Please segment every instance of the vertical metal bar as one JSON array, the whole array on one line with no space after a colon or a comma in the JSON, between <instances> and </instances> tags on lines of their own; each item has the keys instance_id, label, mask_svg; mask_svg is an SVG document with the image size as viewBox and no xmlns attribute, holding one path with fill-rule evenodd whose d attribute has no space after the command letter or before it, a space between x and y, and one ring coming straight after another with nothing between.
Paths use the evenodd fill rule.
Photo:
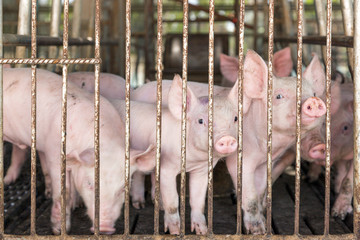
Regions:
<instances>
[{"instance_id":1,"label":"vertical metal bar","mask_svg":"<svg viewBox=\"0 0 360 240\"><path fill-rule=\"evenodd\" d=\"M161 142L161 116L162 110L161 112L162 96L162 68L163 70L162 61L162 4L162 0L157 0L157 49L156 71L157 87L157 103L156 132L156 156L155 179L155 190L154 213L154 234L157 235L159 234L159 208L160 186L160 164Z\"/></svg>"},{"instance_id":2,"label":"vertical metal bar","mask_svg":"<svg viewBox=\"0 0 360 240\"><path fill-rule=\"evenodd\" d=\"M344 30L346 36L353 36L354 32L353 27L354 16L353 15L353 10L352 1L350 0L340 0L342 13L343 18ZM354 52L353 48L347 48L348 59L349 69L352 74L353 74L354 56Z\"/></svg>"},{"instance_id":3,"label":"vertical metal bar","mask_svg":"<svg viewBox=\"0 0 360 240\"><path fill-rule=\"evenodd\" d=\"M186 136L187 102L187 68L188 64L187 60L188 54L188 0L184 0L183 3L183 44L182 75L182 108L181 129L182 133L181 144L181 178L180 209L180 215L181 219L180 226L180 236L185 236L185 210L186 188Z\"/></svg>"},{"instance_id":4,"label":"vertical metal bar","mask_svg":"<svg viewBox=\"0 0 360 240\"><path fill-rule=\"evenodd\" d=\"M209 3L209 67L209 90L208 117L208 157L209 155L208 164L208 206L207 204L208 210L208 233L210 236L213 232L213 96L214 74L214 15L215 7L214 0L210 0Z\"/></svg>"},{"instance_id":5,"label":"vertical metal bar","mask_svg":"<svg viewBox=\"0 0 360 240\"><path fill-rule=\"evenodd\" d=\"M100 95L99 93L100 89L100 85L99 81L100 77L100 64L95 64L95 90L94 113L94 137L95 159L95 167L94 171L95 179L95 207L94 230L94 234L97 238L99 235L99 226L100 226L99 222L100 202L100 181L99 177L100 173L100 128L99 130L100 122L99 118L100 112ZM95 0L95 58L100 58L100 8L101 10L100 0Z\"/></svg>"},{"instance_id":6,"label":"vertical metal bar","mask_svg":"<svg viewBox=\"0 0 360 240\"><path fill-rule=\"evenodd\" d=\"M126 152L125 157L125 198L124 219L124 234L127 235L129 234L129 206L130 172L130 82L131 66L130 62L131 46L131 0L126 0L126 44L125 48L126 52L126 66L125 70L126 76L125 74L126 82L126 129L125 148Z\"/></svg>"},{"instance_id":7,"label":"vertical metal bar","mask_svg":"<svg viewBox=\"0 0 360 240\"><path fill-rule=\"evenodd\" d=\"M332 0L327 0L327 13L326 36L326 93L326 150L326 162L325 166L326 170L325 189L325 207L324 230L324 235L329 235L329 227L330 193L330 167L331 137L330 126L331 116L330 112L331 96L331 39L332 35L331 31L332 27L332 23L331 19L332 13Z\"/></svg>"},{"instance_id":8,"label":"vertical metal bar","mask_svg":"<svg viewBox=\"0 0 360 240\"><path fill-rule=\"evenodd\" d=\"M119 72L120 76L124 76L125 74L125 67L123 63L125 62L125 55L126 55L124 47L125 45L125 35L126 37L125 31L126 25L125 27L125 22L124 15L126 15L125 11L126 11L125 1L120 1L120 3L119 10L120 14L118 14L119 27L118 31L119 35L119 44L118 49L119 63L120 64L116 66L119 68Z\"/></svg>"},{"instance_id":9,"label":"vertical metal bar","mask_svg":"<svg viewBox=\"0 0 360 240\"><path fill-rule=\"evenodd\" d=\"M267 37L266 33L266 29L269 29L269 24L268 20L269 16L268 18L269 9L268 0L263 0L263 13L264 27L263 38L264 40L266 36ZM267 47L265 47L269 44L267 42L263 40L263 47L264 45L262 52L265 57L265 53L264 52Z\"/></svg>"},{"instance_id":10,"label":"vertical metal bar","mask_svg":"<svg viewBox=\"0 0 360 240\"><path fill-rule=\"evenodd\" d=\"M1 63L0 68L0 180L0 202L0 237L3 237L4 233L4 184L3 182L4 170L3 143L3 66ZM3 58L3 2L4 1L0 0L0 58Z\"/></svg>"},{"instance_id":11,"label":"vertical metal bar","mask_svg":"<svg viewBox=\"0 0 360 240\"><path fill-rule=\"evenodd\" d=\"M31 65L32 72L31 83L31 143L31 217L30 234L35 237L36 233L36 65ZM36 58L37 47L36 36L37 25L36 7L36 0L32 0L31 5L31 58Z\"/></svg>"},{"instance_id":12,"label":"vertical metal bar","mask_svg":"<svg viewBox=\"0 0 360 240\"><path fill-rule=\"evenodd\" d=\"M267 234L270 235L271 233L271 219L272 215L271 214L272 208L271 203L272 205L272 178L271 180L272 172L272 106L273 84L273 68L272 64L273 60L273 47L274 41L273 43L274 35L274 0L269 0L269 36L268 44L269 42L268 53L268 81L267 98L268 102L267 109L267 197L266 201L267 205L267 218L266 222L267 228Z\"/></svg>"},{"instance_id":13,"label":"vertical metal bar","mask_svg":"<svg viewBox=\"0 0 360 240\"><path fill-rule=\"evenodd\" d=\"M88 25L88 37L90 37L94 36L94 23L95 15L94 11L90 11L90 13ZM84 54L88 57L91 57L92 55L92 51L93 47L91 45L86 47L86 54ZM90 4L90 9L93 10L96 4L96 0L90 0L92 1L87 1L88 4ZM82 65L83 69L85 69L89 70L90 66L91 65Z\"/></svg>"},{"instance_id":14,"label":"vertical metal bar","mask_svg":"<svg viewBox=\"0 0 360 240\"><path fill-rule=\"evenodd\" d=\"M54 37L58 37L59 35L60 24L61 16L61 0L52 0L52 7L50 31L50 36ZM58 47L54 46L50 46L52 47L49 47L49 58L56 58L58 53ZM48 65L48 70L54 70L56 66L57 65Z\"/></svg>"},{"instance_id":15,"label":"vertical metal bar","mask_svg":"<svg viewBox=\"0 0 360 240\"><path fill-rule=\"evenodd\" d=\"M63 73L62 94L62 108L61 131L61 236L66 236L66 138L67 116L67 85L68 69L68 65L64 64L62 69ZM64 0L64 5L63 40L63 58L68 58L68 30L69 8L69 0Z\"/></svg>"},{"instance_id":16,"label":"vertical metal bar","mask_svg":"<svg viewBox=\"0 0 360 240\"><path fill-rule=\"evenodd\" d=\"M82 14L81 15L82 7L82 1L84 0L75 0L74 2L73 9L72 28L72 35L70 35L74 38L76 38L80 37L81 22L81 18ZM71 47L71 56L74 57L79 57L80 55L80 48L76 46L72 46L74 47ZM75 69L76 65L71 65L70 68L71 70Z\"/></svg>"},{"instance_id":17,"label":"vertical metal bar","mask_svg":"<svg viewBox=\"0 0 360 240\"><path fill-rule=\"evenodd\" d=\"M311 55L310 45L305 44L304 46L303 44L303 55L302 59L305 64L308 65L310 63ZM306 18L304 18L303 21L303 26L302 33L303 31L303 36L306 36L307 34L306 22ZM304 15L305 11L305 5L303 5L303 10L302 14ZM298 7L298 3L296 6ZM297 1L299 0L295 0Z\"/></svg>"},{"instance_id":18,"label":"vertical metal bar","mask_svg":"<svg viewBox=\"0 0 360 240\"><path fill-rule=\"evenodd\" d=\"M319 35L324 36L326 35L326 30L327 32L326 25L326 15L324 7L324 1L322 0L315 0L316 15L317 23L318 27ZM324 46L321 47L322 51L322 55L325 62L326 56L326 47Z\"/></svg>"},{"instance_id":19,"label":"vertical metal bar","mask_svg":"<svg viewBox=\"0 0 360 240\"><path fill-rule=\"evenodd\" d=\"M17 34L20 35L30 35L30 24L31 4L31 0L20 0L19 5L18 25L17 30ZM15 53L16 58L25 58L26 56L26 47L20 46L16 48L16 55ZM22 65L17 65L18 68Z\"/></svg>"},{"instance_id":20,"label":"vertical metal bar","mask_svg":"<svg viewBox=\"0 0 360 240\"><path fill-rule=\"evenodd\" d=\"M238 41L239 47L239 55L238 62L239 60L238 85L238 144L238 148L237 171L237 187L236 191L237 199L237 223L236 234L240 235L242 228L242 160L243 134L243 92L242 94L244 75L244 34L245 6L245 0L241 0L239 7L239 43ZM257 32L256 25L254 31ZM256 45L254 42L254 46Z\"/></svg>"},{"instance_id":21,"label":"vertical metal bar","mask_svg":"<svg viewBox=\"0 0 360 240\"><path fill-rule=\"evenodd\" d=\"M257 47L258 31L258 1L256 0L254 0L254 9L253 7L254 15L254 20L253 25L254 23L253 36L254 40L253 41L253 47L254 51L257 51ZM241 7L240 8L241 10Z\"/></svg>"},{"instance_id":22,"label":"vertical metal bar","mask_svg":"<svg viewBox=\"0 0 360 240\"><path fill-rule=\"evenodd\" d=\"M303 31L303 0L298 0L297 3L298 3L297 8L298 12L297 35L297 74L296 97L296 155L295 188L295 204L294 233L295 235L299 234L299 223L300 201L300 193L301 161L300 151L301 133L301 105L302 83L302 61L303 45L302 41Z\"/></svg>"},{"instance_id":23,"label":"vertical metal bar","mask_svg":"<svg viewBox=\"0 0 360 240\"><path fill-rule=\"evenodd\" d=\"M354 128L354 184L353 193L354 198L353 202L354 206L354 220L353 218L354 226L354 233L358 240L360 237L360 2L355 0L354 5L354 67Z\"/></svg>"}]
</instances>

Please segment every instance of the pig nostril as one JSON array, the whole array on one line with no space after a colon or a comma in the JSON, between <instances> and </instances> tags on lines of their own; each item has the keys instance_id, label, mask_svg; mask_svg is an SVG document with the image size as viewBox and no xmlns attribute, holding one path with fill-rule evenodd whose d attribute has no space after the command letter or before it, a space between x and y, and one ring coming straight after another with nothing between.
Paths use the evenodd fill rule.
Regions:
<instances>
[{"instance_id":1,"label":"pig nostril","mask_svg":"<svg viewBox=\"0 0 360 240\"><path fill-rule=\"evenodd\" d=\"M311 110L311 106L310 105L306 108L309 110Z\"/></svg>"}]
</instances>

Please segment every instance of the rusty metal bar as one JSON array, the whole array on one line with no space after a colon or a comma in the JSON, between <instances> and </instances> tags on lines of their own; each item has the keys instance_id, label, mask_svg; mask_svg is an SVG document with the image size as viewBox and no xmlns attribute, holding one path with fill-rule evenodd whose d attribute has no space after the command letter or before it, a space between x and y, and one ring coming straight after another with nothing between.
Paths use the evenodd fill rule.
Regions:
<instances>
[{"instance_id":1,"label":"rusty metal bar","mask_svg":"<svg viewBox=\"0 0 360 240\"><path fill-rule=\"evenodd\" d=\"M156 127L156 155L155 178L155 189L154 212L154 234L157 235L159 234L159 211L160 189L160 164L161 142L161 120L162 108L161 110L162 104L162 72L163 68L162 61L162 18L163 13L162 6L162 0L157 0L157 47L156 68L157 90L157 99L156 106L157 104Z\"/></svg>"},{"instance_id":2,"label":"rusty metal bar","mask_svg":"<svg viewBox=\"0 0 360 240\"><path fill-rule=\"evenodd\" d=\"M31 65L31 75L32 73L31 80L31 217L30 232L31 236L36 236L36 65ZM31 58L36 58L37 49L36 36L36 32L37 28L36 23L37 18L36 13L36 0L31 0L31 40L32 38L31 45Z\"/></svg>"},{"instance_id":3,"label":"rusty metal bar","mask_svg":"<svg viewBox=\"0 0 360 240\"><path fill-rule=\"evenodd\" d=\"M125 140L125 196L124 221L124 234L126 237L129 233L129 205L130 197L129 199L130 181L130 82L131 66L130 62L131 46L131 0L126 0L126 33L125 40L126 44L125 48L126 60L125 74L126 84L126 118L125 125L126 129Z\"/></svg>"},{"instance_id":4,"label":"rusty metal bar","mask_svg":"<svg viewBox=\"0 0 360 240\"><path fill-rule=\"evenodd\" d=\"M315 237L312 235L307 236L301 235L274 235L266 236L266 239L273 240L304 240L308 239L327 240L342 240L347 239L352 240L357 238L354 234L341 234L339 235L328 235L330 236L316 235ZM94 235L67 235L63 238L62 236L42 235L38 235L33 237L26 235L27 239L36 240L63 240L61 239L70 240L85 240L94 239ZM243 235L239 236L233 235L217 235L213 234L210 239L215 240L222 240L226 239L231 240L244 240L265 239L265 236ZM168 239L174 240L179 239L179 236L169 235L153 236L155 235L129 235L125 240L151 240ZM205 235L187 235L180 239L189 240L206 240L210 238ZM122 235L100 235L98 239L105 240L109 240L122 239ZM5 240L10 239L25 239L25 235L13 235L5 234L4 237Z\"/></svg>"},{"instance_id":5,"label":"rusty metal bar","mask_svg":"<svg viewBox=\"0 0 360 240\"><path fill-rule=\"evenodd\" d=\"M306 45L304 45L303 48L303 55L302 59L305 64L308 65L310 62L311 57L311 53L310 46ZM302 30L304 36L305 34L305 37L308 33L306 26L306 18L304 18L303 21L303 28ZM302 14L304 15L306 11L305 7L308 7L308 5L303 5L303 12ZM298 7L298 5L295 6ZM295 0L297 1L299 0Z\"/></svg>"},{"instance_id":6,"label":"rusty metal bar","mask_svg":"<svg viewBox=\"0 0 360 240\"><path fill-rule=\"evenodd\" d=\"M28 64L33 64L37 65L48 64L97 64L101 63L101 59L97 58L83 58L67 59L61 58L63 59L54 59L34 58L16 59L6 58L1 58L0 60L0 64L21 64L19 63Z\"/></svg>"},{"instance_id":7,"label":"rusty metal bar","mask_svg":"<svg viewBox=\"0 0 360 240\"><path fill-rule=\"evenodd\" d=\"M271 217L272 205L271 207L272 201L272 178L271 180L272 172L272 106L273 84L273 68L272 64L273 60L273 47L274 41L273 42L274 33L274 0L269 0L269 19L268 52L268 80L267 87L268 85L267 92L267 189L266 204L267 212L266 210L267 220L266 218L267 234L270 235L271 233Z\"/></svg>"},{"instance_id":8,"label":"rusty metal bar","mask_svg":"<svg viewBox=\"0 0 360 240\"><path fill-rule=\"evenodd\" d=\"M5 46L30 46L31 44L31 37L29 36L24 35L8 34L3 34L3 41ZM45 46L62 46L64 40L60 37L39 36L38 35L37 40L38 45ZM92 37L83 38L79 37L77 38L70 38L68 39L69 45L84 46L89 45L93 45L95 42ZM105 40L101 40L101 44L105 45L118 45L118 40L116 39L107 39ZM136 32L134 35L137 36Z\"/></svg>"},{"instance_id":9,"label":"rusty metal bar","mask_svg":"<svg viewBox=\"0 0 360 240\"><path fill-rule=\"evenodd\" d=\"M327 38L326 51L326 162L325 167L326 171L325 180L325 206L324 229L324 235L329 235L329 224L330 202L330 169L331 137L330 126L331 116L330 112L331 98L331 40L332 32L331 34L332 27L332 23L331 19L332 15L332 0L327 0L327 10L326 33Z\"/></svg>"},{"instance_id":10,"label":"rusty metal bar","mask_svg":"<svg viewBox=\"0 0 360 240\"><path fill-rule=\"evenodd\" d=\"M244 27L245 13L245 1L241 0L239 6L239 40L238 45L239 43L238 59L239 63L238 65L239 69L238 74L238 140L238 148L237 153L238 151L237 164L237 187L236 191L237 201L237 223L236 234L241 236L242 224L242 174L243 152L243 92L244 70L244 37L245 31Z\"/></svg>"},{"instance_id":11,"label":"rusty metal bar","mask_svg":"<svg viewBox=\"0 0 360 240\"><path fill-rule=\"evenodd\" d=\"M315 0L316 18L317 19L318 31L319 35L324 36L326 36L326 30L327 32L326 25L326 15L324 5L324 1L322 0ZM326 56L326 48L324 45L322 48L322 55L325 62Z\"/></svg>"},{"instance_id":12,"label":"rusty metal bar","mask_svg":"<svg viewBox=\"0 0 360 240\"><path fill-rule=\"evenodd\" d=\"M182 54L183 52L182 65L182 105L181 128L181 176L180 209L180 235L182 238L185 234L185 211L186 189L186 131L187 123L186 125L187 114L186 116L187 110L187 71L188 63L187 59L188 55L188 9L189 5L188 0L184 0L183 3L183 49Z\"/></svg>"},{"instance_id":13,"label":"rusty metal bar","mask_svg":"<svg viewBox=\"0 0 360 240\"><path fill-rule=\"evenodd\" d=\"M52 3L52 7L51 20L50 25L51 23L50 30L50 36L54 37L58 37L59 35L60 26L61 14L61 0L53 0ZM58 54L58 48L54 46L51 46L49 49L49 57L52 58L56 58ZM48 65L47 69L51 71L55 69L55 66L49 65Z\"/></svg>"},{"instance_id":14,"label":"rusty metal bar","mask_svg":"<svg viewBox=\"0 0 360 240\"><path fill-rule=\"evenodd\" d=\"M354 183L353 194L354 198L353 201L354 209L353 207L354 214L353 223L354 233L356 238L360 240L360 2L355 0L354 5L354 73L354 123Z\"/></svg>"},{"instance_id":15,"label":"rusty metal bar","mask_svg":"<svg viewBox=\"0 0 360 240\"><path fill-rule=\"evenodd\" d=\"M3 65L0 65L0 200L0 237L3 237L4 233L4 184L3 180L4 174L4 151L3 145L4 147L3 140ZM3 32L3 2L4 1L0 0L0 58L4 57L3 56L3 42L2 38Z\"/></svg>"},{"instance_id":16,"label":"rusty metal bar","mask_svg":"<svg viewBox=\"0 0 360 240\"><path fill-rule=\"evenodd\" d=\"M214 21L215 5L214 0L210 0L209 3L209 69L208 67L209 75L209 87L208 91L209 95L208 110L208 157L209 155L208 164L208 201L207 205L208 211L208 235L213 235L213 98L214 76Z\"/></svg>"},{"instance_id":17,"label":"rusty metal bar","mask_svg":"<svg viewBox=\"0 0 360 240\"><path fill-rule=\"evenodd\" d=\"M258 23L258 1L256 0L254 0L254 5L252 6L254 6L253 10L254 14L253 33L253 39L254 37L253 43L253 47L254 51L257 51L257 47L258 31L258 27L257 29Z\"/></svg>"},{"instance_id":18,"label":"rusty metal bar","mask_svg":"<svg viewBox=\"0 0 360 240\"><path fill-rule=\"evenodd\" d=\"M297 6L298 11L297 16L298 14L297 25L297 39L298 37L297 46L298 46L297 51L297 74L296 97L296 155L295 188L295 204L294 233L295 235L299 234L299 223L300 201L300 193L301 161L300 151L301 135L301 105L302 83L302 61L303 45L302 41L303 29L303 0L298 0L298 8Z\"/></svg>"},{"instance_id":19,"label":"rusty metal bar","mask_svg":"<svg viewBox=\"0 0 360 240\"><path fill-rule=\"evenodd\" d=\"M346 36L353 36L354 32L353 27L354 16L353 15L353 8L352 1L350 0L340 0L342 13L343 18L344 30ZM353 49L348 49L350 48L347 49L348 59L349 69L352 74L353 74L354 60L354 56Z\"/></svg>"},{"instance_id":20,"label":"rusty metal bar","mask_svg":"<svg viewBox=\"0 0 360 240\"><path fill-rule=\"evenodd\" d=\"M63 76L62 91L62 108L61 131L61 175L60 173L61 179L61 236L66 236L66 139L67 117L67 87L68 69L68 65L63 65L62 72ZM63 32L63 57L65 60L68 56L68 32L69 10L69 0L64 0L64 9Z\"/></svg>"},{"instance_id":21,"label":"rusty metal bar","mask_svg":"<svg viewBox=\"0 0 360 240\"><path fill-rule=\"evenodd\" d=\"M353 48L353 37L349 36L332 36L332 46ZM326 45L326 36L303 36L303 44ZM281 42L296 43L297 41L297 37L279 36L275 37L274 36L274 41L277 42Z\"/></svg>"},{"instance_id":22,"label":"rusty metal bar","mask_svg":"<svg viewBox=\"0 0 360 240\"><path fill-rule=\"evenodd\" d=\"M19 6L18 23L17 34L22 35L30 35L30 24L31 4L31 0L22 0L19 2ZM24 58L26 55L26 48L24 47L17 47L16 50L16 55L15 53L16 58Z\"/></svg>"},{"instance_id":23,"label":"rusty metal bar","mask_svg":"<svg viewBox=\"0 0 360 240\"><path fill-rule=\"evenodd\" d=\"M100 63L95 64L95 90L94 113L94 142L95 164L94 174L95 178L95 204L94 227L94 233L95 237L99 237L99 226L100 226L99 222L100 202L100 128L99 130L100 124L99 116L100 114L100 86L99 82L100 76ZM95 0L95 58L100 58L100 13L101 7L100 0Z\"/></svg>"}]
</instances>

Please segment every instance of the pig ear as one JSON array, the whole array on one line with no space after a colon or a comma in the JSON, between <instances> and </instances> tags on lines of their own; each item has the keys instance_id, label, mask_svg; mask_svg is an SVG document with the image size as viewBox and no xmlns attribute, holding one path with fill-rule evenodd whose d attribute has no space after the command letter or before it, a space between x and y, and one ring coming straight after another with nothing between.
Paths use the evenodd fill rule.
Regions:
<instances>
[{"instance_id":1,"label":"pig ear","mask_svg":"<svg viewBox=\"0 0 360 240\"><path fill-rule=\"evenodd\" d=\"M233 83L235 83L237 79L238 75L238 59L234 57L229 56L224 54L221 54L220 57L220 70L223 76L229 81Z\"/></svg>"},{"instance_id":2,"label":"pig ear","mask_svg":"<svg viewBox=\"0 0 360 240\"><path fill-rule=\"evenodd\" d=\"M230 92L228 96L229 100L231 101L233 105L237 107L238 105L238 81L236 81ZM251 103L251 99L243 95L243 114L246 114L249 108Z\"/></svg>"},{"instance_id":3,"label":"pig ear","mask_svg":"<svg viewBox=\"0 0 360 240\"><path fill-rule=\"evenodd\" d=\"M336 82L339 82L337 83L341 84L345 82L345 78L343 74L340 72L336 70L334 74L333 80Z\"/></svg>"},{"instance_id":4,"label":"pig ear","mask_svg":"<svg viewBox=\"0 0 360 240\"><path fill-rule=\"evenodd\" d=\"M313 54L313 59L305 70L303 75L304 79L310 83L317 96L321 96L324 93L325 89L325 73L319 58L316 54Z\"/></svg>"},{"instance_id":5,"label":"pig ear","mask_svg":"<svg viewBox=\"0 0 360 240\"><path fill-rule=\"evenodd\" d=\"M146 151L131 150L130 157L131 155L130 163L136 165L138 170L144 172L148 172L154 169L155 165L156 149L155 145L153 145L151 144Z\"/></svg>"},{"instance_id":6,"label":"pig ear","mask_svg":"<svg viewBox=\"0 0 360 240\"><path fill-rule=\"evenodd\" d=\"M67 155L67 164L71 165L78 164L83 164L89 166L93 166L95 163L95 159L94 148L89 148L78 154L78 152L77 151L73 151L68 154Z\"/></svg>"},{"instance_id":7,"label":"pig ear","mask_svg":"<svg viewBox=\"0 0 360 240\"><path fill-rule=\"evenodd\" d=\"M273 57L274 71L274 75L278 77L285 77L290 76L293 66L293 64L291 56L291 51L290 47L288 47L276 52Z\"/></svg>"},{"instance_id":8,"label":"pig ear","mask_svg":"<svg viewBox=\"0 0 360 240\"><path fill-rule=\"evenodd\" d=\"M247 53L244 63L244 84L243 82L244 90L244 98L247 97L250 99L255 98L266 98L266 87L267 81L268 69L264 60L255 52L250 49Z\"/></svg>"},{"instance_id":9,"label":"pig ear","mask_svg":"<svg viewBox=\"0 0 360 240\"><path fill-rule=\"evenodd\" d=\"M169 91L168 100L168 107L173 116L177 118L177 119L181 119L182 107L182 81L181 77L177 74L176 74L173 80L171 87ZM196 108L196 107L199 103L198 99L192 91L188 85L187 88L187 112L189 112Z\"/></svg>"},{"instance_id":10,"label":"pig ear","mask_svg":"<svg viewBox=\"0 0 360 240\"><path fill-rule=\"evenodd\" d=\"M340 84L337 82L333 82L333 84L331 86L331 103L330 110L331 114L335 114L338 110L340 106L341 102L341 93Z\"/></svg>"},{"instance_id":11,"label":"pig ear","mask_svg":"<svg viewBox=\"0 0 360 240\"><path fill-rule=\"evenodd\" d=\"M353 100L351 101L347 104L346 108L348 111L353 113L354 111L354 101Z\"/></svg>"}]
</instances>

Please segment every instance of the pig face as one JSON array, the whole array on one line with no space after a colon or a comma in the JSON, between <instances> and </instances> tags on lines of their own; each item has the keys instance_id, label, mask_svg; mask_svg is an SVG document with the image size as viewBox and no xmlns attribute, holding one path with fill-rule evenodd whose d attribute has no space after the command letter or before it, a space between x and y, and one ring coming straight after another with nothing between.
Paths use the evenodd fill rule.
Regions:
<instances>
[{"instance_id":1,"label":"pig face","mask_svg":"<svg viewBox=\"0 0 360 240\"><path fill-rule=\"evenodd\" d=\"M111 234L115 232L114 224L121 213L122 206L124 202L125 182L125 168L124 151L120 149L116 151L107 151L107 146L102 146L100 156L100 211L99 209L100 232L104 234ZM88 149L78 155L78 154L74 152L68 155L68 168L71 172L76 189L82 197L87 208L87 212L92 221L94 221L95 210L94 201L95 194L94 193L95 188L94 173L94 153L93 149ZM152 145L144 152L132 150L130 154L130 163L131 175L135 170L145 171L149 171L153 169L155 165L155 149Z\"/></svg>"},{"instance_id":2,"label":"pig face","mask_svg":"<svg viewBox=\"0 0 360 240\"><path fill-rule=\"evenodd\" d=\"M213 132L214 148L216 156L223 157L221 156L226 156L235 151L237 147L237 142L236 137L238 121L235 102L237 101L237 83L227 96L218 96L214 97L214 109ZM194 144L196 149L200 149L203 151L207 151L208 145L208 104L209 100L207 96L197 98L188 86L187 93L187 124L188 133L191 134L191 143ZM169 109L174 117L180 120L181 118L182 97L181 78L178 74L174 78L169 94Z\"/></svg>"},{"instance_id":3,"label":"pig face","mask_svg":"<svg viewBox=\"0 0 360 240\"><path fill-rule=\"evenodd\" d=\"M326 111L324 102L318 96L322 95L324 91L324 84L325 76L319 60L316 55L311 63L305 71L303 76L302 89L302 106L301 110L302 132L307 131L319 125L323 120L323 116ZM290 77L281 78L273 76L273 127L274 131L281 132L295 131L296 113L296 78ZM248 110L252 101L261 100L263 105L262 109L266 109L267 99L266 95L267 91L268 69L263 59L258 54L253 51L248 51L244 64L244 114Z\"/></svg>"}]
</instances>

